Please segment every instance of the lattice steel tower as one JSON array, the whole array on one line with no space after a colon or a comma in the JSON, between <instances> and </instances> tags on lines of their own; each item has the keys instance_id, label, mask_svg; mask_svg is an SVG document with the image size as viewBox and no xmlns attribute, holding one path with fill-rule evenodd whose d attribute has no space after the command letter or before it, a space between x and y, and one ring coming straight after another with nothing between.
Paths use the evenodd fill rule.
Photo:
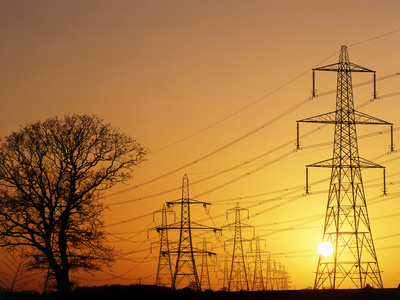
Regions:
<instances>
[{"instance_id":1,"label":"lattice steel tower","mask_svg":"<svg viewBox=\"0 0 400 300\"><path fill-rule=\"evenodd\" d=\"M229 276L229 261L231 261L230 254L226 251L225 250L223 256L218 259L217 262L217 267L219 268L216 272L218 280L219 285L221 280L222 282L222 290L227 292L228 288ZM222 278L220 278L219 274L221 274L222 272Z\"/></svg>"},{"instance_id":2,"label":"lattice steel tower","mask_svg":"<svg viewBox=\"0 0 400 300\"><path fill-rule=\"evenodd\" d=\"M201 290L205 290L207 289L211 290L210 278L209 274L208 261L208 257L210 256L210 252L208 250L208 245L211 245L210 248L213 248L211 243L206 241L206 238L203 238L203 240L201 243L203 252L201 256L201 267L199 283L199 289Z\"/></svg>"},{"instance_id":3,"label":"lattice steel tower","mask_svg":"<svg viewBox=\"0 0 400 300\"><path fill-rule=\"evenodd\" d=\"M156 286L165 286L172 283L172 268L170 254L170 243L168 239L168 234L167 227L168 229L167 217L167 213L173 213L173 211L167 210L165 203L160 211L159 209L153 213L153 222L155 213L161 213L161 226L157 226L149 229L149 230L156 230L159 234L159 241L153 244L159 244L159 253L158 264L155 283Z\"/></svg>"},{"instance_id":4,"label":"lattice steel tower","mask_svg":"<svg viewBox=\"0 0 400 300\"><path fill-rule=\"evenodd\" d=\"M247 253L254 256L253 262L254 266L252 282L252 291L261 291L266 290L267 283L265 279L264 278L264 273L268 275L268 263L264 262L262 258L262 252L266 252L261 250L259 236L256 236L254 240L253 240L255 247L256 248L251 250L253 251ZM265 270L267 272L264 272L264 268Z\"/></svg>"},{"instance_id":5,"label":"lattice steel tower","mask_svg":"<svg viewBox=\"0 0 400 300\"><path fill-rule=\"evenodd\" d=\"M236 207L232 209L228 209L226 218L228 219L229 212L233 211L235 218L235 222L224 226L223 227L229 228L233 227L234 233L233 239L229 239L224 242L233 242L233 248L231 265L229 278L228 285L228 291L237 291L244 290L249 291L249 285L246 265L243 246L243 242L251 242L254 235L254 226L244 223L241 216L241 211L247 211L247 220L248 218L248 209L240 208L238 202ZM251 239L243 238L242 231L245 228L251 228L253 232Z\"/></svg>"},{"instance_id":6,"label":"lattice steel tower","mask_svg":"<svg viewBox=\"0 0 400 300\"><path fill-rule=\"evenodd\" d=\"M180 235L178 245L178 249L174 250L170 250L170 253L176 253L177 255L176 263L172 280L172 289L176 289L179 284L185 279L188 279L193 286L195 290L199 290L201 288L195 261L195 254L202 254L205 252L211 255L215 253L201 249L197 249L193 246L192 235L191 231L197 229L205 230L206 229L213 230L214 232L220 229L199 224L191 221L190 214L190 206L193 204L200 204L204 206L210 205L210 203L202 202L189 198L189 180L187 175L185 174L182 181L182 198L175 201L167 202L167 206L177 204L181 205L181 217L179 223L172 224L167 226L167 230L176 229L180 231Z\"/></svg>"},{"instance_id":7,"label":"lattice steel tower","mask_svg":"<svg viewBox=\"0 0 400 300\"><path fill-rule=\"evenodd\" d=\"M354 109L352 82L351 73L356 72L372 72L374 76L374 99L376 98L375 71L363 67L350 62L346 46L342 46L340 51L339 62L337 63L313 69L313 96L315 96L314 79L315 81L314 71L333 71L337 73L336 111L301 120L296 122L335 124L333 158L307 165L307 193L308 191L308 167L320 167L331 168L331 176L322 242L330 242L333 247L333 254L325 257L320 254L317 268L314 286L315 290L326 286L333 289L353 287L362 288L369 284L378 288L383 288L380 270L371 232L361 172L361 168L385 168L377 164L359 157L356 129L356 124L366 124L393 125L387 122L360 112ZM390 148L393 152L393 142Z\"/></svg>"}]
</instances>

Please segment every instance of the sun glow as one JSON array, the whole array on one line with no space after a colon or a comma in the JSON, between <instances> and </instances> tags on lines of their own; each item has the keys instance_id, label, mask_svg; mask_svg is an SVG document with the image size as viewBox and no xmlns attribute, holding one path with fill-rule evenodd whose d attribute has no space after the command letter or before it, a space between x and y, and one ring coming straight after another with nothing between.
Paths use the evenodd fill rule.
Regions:
<instances>
[{"instance_id":1,"label":"sun glow","mask_svg":"<svg viewBox=\"0 0 400 300\"><path fill-rule=\"evenodd\" d=\"M318 245L318 253L323 256L330 256L333 252L333 247L331 243L329 242L323 242Z\"/></svg>"}]
</instances>

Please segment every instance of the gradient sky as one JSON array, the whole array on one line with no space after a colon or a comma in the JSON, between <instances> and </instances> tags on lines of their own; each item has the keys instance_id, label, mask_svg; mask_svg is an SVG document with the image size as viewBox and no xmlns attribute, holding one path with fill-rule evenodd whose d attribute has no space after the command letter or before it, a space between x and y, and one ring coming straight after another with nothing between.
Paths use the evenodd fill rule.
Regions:
<instances>
[{"instance_id":1,"label":"gradient sky","mask_svg":"<svg viewBox=\"0 0 400 300\"><path fill-rule=\"evenodd\" d=\"M24 124L70 113L96 114L151 150L148 160L135 170L135 177L128 184L115 187L104 200L110 209L105 213L105 222L110 235L109 239L121 253L112 271L72 274L79 285L132 284L141 277L143 283L153 284L155 279L157 248L150 253L150 244L157 241L157 233L146 231L161 221L157 213L153 223L153 211L160 210L164 202L179 199L182 178L185 173L189 176L191 198L212 203L208 215L201 206L193 208L192 220L219 227L233 221L225 219L225 212L237 204L249 210L249 220L273 257L287 267L294 287L298 289L313 286L318 257L317 248L322 236L330 172L323 169L310 169L311 195L304 197L305 165L332 157L333 126L301 124L301 135L317 130L301 140L303 150L295 152L296 120L335 110L336 74L319 72L316 81L318 93L327 95L307 102L312 88L311 68L337 62L341 45L347 45L351 62L377 71L379 100L371 103L372 83L354 89L355 107L362 105L361 111L393 123L395 129L399 129L400 73L400 4L399 0L335 1L174 1L105 1L3 0L0 4L0 90L1 96L0 137L4 137ZM385 288L399 285L400 221L400 192L399 153L387 155L390 137L385 126L358 126L360 156L385 166L390 196L381 197L382 171L373 169L363 172L372 231ZM195 232L195 244L205 236L213 243L215 252L223 253L223 242L212 234ZM353 77L353 85L371 80L373 75L356 73ZM218 288L216 277L212 274L213 288ZM395 131L395 143L400 140L399 131ZM319 185L311 183L324 179ZM226 231L224 237L232 237Z\"/></svg>"}]
</instances>

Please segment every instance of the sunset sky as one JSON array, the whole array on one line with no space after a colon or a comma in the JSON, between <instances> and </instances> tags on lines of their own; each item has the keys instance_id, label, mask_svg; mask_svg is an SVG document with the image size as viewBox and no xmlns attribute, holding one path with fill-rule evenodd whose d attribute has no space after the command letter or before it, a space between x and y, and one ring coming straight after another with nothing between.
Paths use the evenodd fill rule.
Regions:
<instances>
[{"instance_id":1,"label":"sunset sky","mask_svg":"<svg viewBox=\"0 0 400 300\"><path fill-rule=\"evenodd\" d=\"M300 124L302 151L295 151L296 120L332 111L335 107L336 73L320 72L316 74L316 88L320 97L310 101L312 86L312 68L338 62L340 45L347 45L351 62L376 71L379 100L372 102L372 74L353 73L355 106L361 111L394 124L394 143L400 146L400 4L399 0L275 1L225 1L48 0L2 0L0 4L0 92L0 137L3 138L27 123L72 113L96 114L150 149L148 160L135 169L133 180L109 190L104 201L109 207L104 218L110 241L120 252L113 269L91 274L77 273L70 276L81 285L126 284L137 283L154 284L158 256L156 247L157 233L148 229L160 224L160 215L152 213L161 209L163 204L180 198L182 177L188 174L191 198L212 203L206 212L202 206L193 206L192 220L206 225L220 227L232 222L231 214L226 220L226 211L239 203L240 207L249 209L248 223L255 226L255 234L265 241L265 248L273 258L288 268L293 288L300 289L313 286L318 259L317 246L321 242L330 172L326 169L310 169L309 177L312 195L304 196L305 165L332 157L333 125ZM363 170L363 176L371 227L383 280L384 287L397 287L400 282L400 201L400 152L388 154L390 141L389 126L361 126L357 127L360 156L386 167L388 196L382 197L382 171L378 169ZM225 239L233 237L228 230L216 237L212 232L194 232L194 244L205 238L213 243L214 251L222 257ZM218 290L218 278L223 278L210 267L212 286ZM179 206L173 209L179 215Z\"/></svg>"}]
</instances>

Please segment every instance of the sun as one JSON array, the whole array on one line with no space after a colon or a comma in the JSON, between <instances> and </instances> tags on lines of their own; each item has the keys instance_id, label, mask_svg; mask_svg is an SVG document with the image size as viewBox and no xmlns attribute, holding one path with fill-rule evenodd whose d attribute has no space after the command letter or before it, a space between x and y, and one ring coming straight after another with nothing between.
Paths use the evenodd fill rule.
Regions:
<instances>
[{"instance_id":1,"label":"sun","mask_svg":"<svg viewBox=\"0 0 400 300\"><path fill-rule=\"evenodd\" d=\"M333 252L333 247L331 243L329 242L323 242L318 245L318 253L323 256L330 256Z\"/></svg>"}]
</instances>

